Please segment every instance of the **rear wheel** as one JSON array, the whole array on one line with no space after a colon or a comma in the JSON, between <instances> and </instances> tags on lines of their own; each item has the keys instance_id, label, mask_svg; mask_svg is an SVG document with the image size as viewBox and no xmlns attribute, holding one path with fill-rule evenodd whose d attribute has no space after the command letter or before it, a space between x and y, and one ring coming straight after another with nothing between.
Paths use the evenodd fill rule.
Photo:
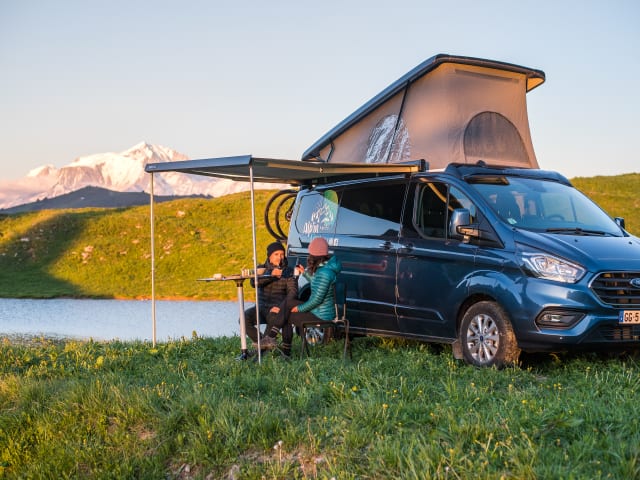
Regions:
<instances>
[{"instance_id":1,"label":"rear wheel","mask_svg":"<svg viewBox=\"0 0 640 480\"><path fill-rule=\"evenodd\" d=\"M473 305L465 312L460 326L459 337L463 358L467 363L478 366L492 366L501 367L517 363L520 353L511 323L503 309L497 303L490 301L482 301Z\"/></svg>"}]
</instances>

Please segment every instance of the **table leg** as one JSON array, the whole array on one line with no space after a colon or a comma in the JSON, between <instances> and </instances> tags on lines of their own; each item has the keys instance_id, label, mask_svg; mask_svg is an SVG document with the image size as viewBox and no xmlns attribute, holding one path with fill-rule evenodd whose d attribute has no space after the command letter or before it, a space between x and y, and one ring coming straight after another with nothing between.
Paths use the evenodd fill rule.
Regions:
<instances>
[{"instance_id":1,"label":"table leg","mask_svg":"<svg viewBox=\"0 0 640 480\"><path fill-rule=\"evenodd\" d=\"M236 280L238 301L239 308L240 328L241 350L241 354L240 358L244 360L248 358L247 342L246 337L245 312L244 306L243 285L244 280Z\"/></svg>"}]
</instances>

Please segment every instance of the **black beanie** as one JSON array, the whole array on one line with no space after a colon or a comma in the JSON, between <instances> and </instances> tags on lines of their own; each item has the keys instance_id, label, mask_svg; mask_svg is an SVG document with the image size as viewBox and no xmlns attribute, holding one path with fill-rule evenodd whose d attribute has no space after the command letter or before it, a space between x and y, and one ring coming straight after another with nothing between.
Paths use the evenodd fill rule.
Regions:
<instances>
[{"instance_id":1,"label":"black beanie","mask_svg":"<svg viewBox=\"0 0 640 480\"><path fill-rule=\"evenodd\" d=\"M267 248L267 258L269 258L274 252L279 251L285 251L285 249L283 245L279 242L274 242L270 244L269 244Z\"/></svg>"}]
</instances>

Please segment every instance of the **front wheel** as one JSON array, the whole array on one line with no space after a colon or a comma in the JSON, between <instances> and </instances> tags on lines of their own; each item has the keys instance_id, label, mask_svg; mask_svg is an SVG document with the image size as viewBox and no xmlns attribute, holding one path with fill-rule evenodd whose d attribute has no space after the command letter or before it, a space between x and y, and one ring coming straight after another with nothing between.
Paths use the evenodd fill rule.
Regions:
<instances>
[{"instance_id":1,"label":"front wheel","mask_svg":"<svg viewBox=\"0 0 640 480\"><path fill-rule=\"evenodd\" d=\"M460 327L459 338L464 360L470 364L478 366L492 366L501 367L518 362L520 352L511 323L503 309L497 303L490 301L481 301L471 306L464 314Z\"/></svg>"}]
</instances>

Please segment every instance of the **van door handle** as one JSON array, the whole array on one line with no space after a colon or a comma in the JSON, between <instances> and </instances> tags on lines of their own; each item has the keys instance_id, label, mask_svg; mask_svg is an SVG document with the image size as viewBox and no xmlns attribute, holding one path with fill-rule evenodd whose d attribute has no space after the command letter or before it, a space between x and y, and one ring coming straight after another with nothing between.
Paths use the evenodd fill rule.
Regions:
<instances>
[{"instance_id":1,"label":"van door handle","mask_svg":"<svg viewBox=\"0 0 640 480\"><path fill-rule=\"evenodd\" d=\"M381 248L385 250L389 250L392 248L392 244L390 241L386 241L379 244L379 248Z\"/></svg>"}]
</instances>

